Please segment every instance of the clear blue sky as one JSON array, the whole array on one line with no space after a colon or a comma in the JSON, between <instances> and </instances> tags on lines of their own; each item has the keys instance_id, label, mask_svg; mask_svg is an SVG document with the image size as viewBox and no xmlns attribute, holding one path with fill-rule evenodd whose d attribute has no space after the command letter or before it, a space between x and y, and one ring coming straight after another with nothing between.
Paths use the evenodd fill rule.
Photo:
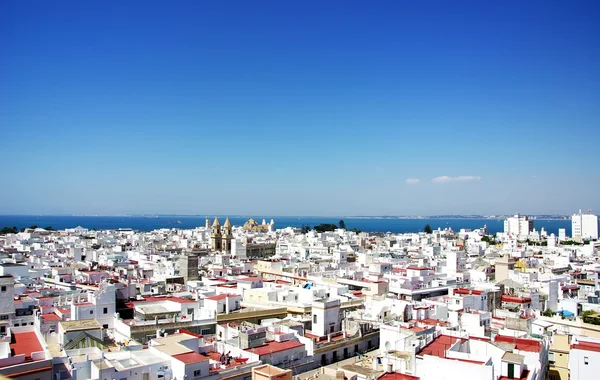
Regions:
<instances>
[{"instance_id":1,"label":"clear blue sky","mask_svg":"<svg viewBox=\"0 0 600 380\"><path fill-rule=\"evenodd\" d=\"M146 213L298 215L349 215L477 213L567 213L590 208L600 212L598 155L600 139L600 1L190 1L162 2L150 1L15 1L0 2L0 133L2 161L0 213L70 213L103 214Z\"/></svg>"}]
</instances>

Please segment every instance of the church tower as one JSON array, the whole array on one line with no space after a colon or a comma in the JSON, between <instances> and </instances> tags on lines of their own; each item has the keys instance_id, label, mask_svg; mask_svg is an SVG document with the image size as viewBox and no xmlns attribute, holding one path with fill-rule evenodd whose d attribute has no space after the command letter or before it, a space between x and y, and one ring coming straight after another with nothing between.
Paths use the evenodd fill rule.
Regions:
<instances>
[{"instance_id":1,"label":"church tower","mask_svg":"<svg viewBox=\"0 0 600 380\"><path fill-rule=\"evenodd\" d=\"M222 241L221 226L218 217L215 217L212 227L211 240L211 247L213 251L220 251L223 249L222 245Z\"/></svg>"},{"instance_id":2,"label":"church tower","mask_svg":"<svg viewBox=\"0 0 600 380\"><path fill-rule=\"evenodd\" d=\"M223 251L230 252L231 252L232 231L232 226L230 221L228 217L225 222L223 228L224 226L222 241L222 247Z\"/></svg>"}]
</instances>

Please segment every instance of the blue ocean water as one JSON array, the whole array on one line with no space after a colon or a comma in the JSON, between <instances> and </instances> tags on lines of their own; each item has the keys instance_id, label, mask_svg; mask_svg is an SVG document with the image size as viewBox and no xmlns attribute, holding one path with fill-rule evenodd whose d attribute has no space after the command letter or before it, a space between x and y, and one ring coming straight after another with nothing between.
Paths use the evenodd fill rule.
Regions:
<instances>
[{"instance_id":1,"label":"blue ocean water","mask_svg":"<svg viewBox=\"0 0 600 380\"><path fill-rule=\"evenodd\" d=\"M264 218L268 222L274 218L276 228L282 228L287 226L298 227L305 225L313 226L323 223L338 224L340 219L344 219L347 229L356 229L368 232L384 232L401 233L422 231L425 225L429 224L433 229L442 228L451 228L456 231L462 228L471 229L481 228L486 224L490 234L503 231L503 220L491 219L431 219L425 218L411 219L387 217L378 218L364 217L300 217L252 216L260 224ZM62 229L80 226L90 229L104 229L131 228L135 230L146 231L163 228L170 228L191 229L205 224L205 216L164 216L154 217L132 216L46 216L24 215L0 215L0 228L16 226L18 229L35 225L44 228L51 225L54 229ZM558 234L558 228L565 228L569 237L571 233L571 220L538 220L533 223L538 231L543 227L549 233ZM247 216L233 216L229 218L233 225L242 225L251 217ZM219 216L222 224L225 220L225 216ZM214 216L209 216L212 224Z\"/></svg>"}]
</instances>

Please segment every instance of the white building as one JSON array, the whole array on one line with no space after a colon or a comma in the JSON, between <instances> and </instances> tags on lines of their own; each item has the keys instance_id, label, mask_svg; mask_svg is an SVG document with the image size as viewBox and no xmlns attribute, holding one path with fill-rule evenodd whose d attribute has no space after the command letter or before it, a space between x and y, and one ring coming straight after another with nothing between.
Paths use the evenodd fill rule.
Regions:
<instances>
[{"instance_id":1,"label":"white building","mask_svg":"<svg viewBox=\"0 0 600 380\"><path fill-rule=\"evenodd\" d=\"M598 239L598 217L593 214L583 214L581 210L579 210L579 213L572 215L572 238L593 239Z\"/></svg>"},{"instance_id":2,"label":"white building","mask_svg":"<svg viewBox=\"0 0 600 380\"><path fill-rule=\"evenodd\" d=\"M569 355L569 361L570 379L575 380L591 379L595 378L600 371L600 341L591 337L573 336L571 344L571 349Z\"/></svg>"},{"instance_id":3,"label":"white building","mask_svg":"<svg viewBox=\"0 0 600 380\"><path fill-rule=\"evenodd\" d=\"M533 220L530 220L527 216L523 216L516 214L512 217L508 217L504 222L504 233L508 235L519 236L528 236L529 232L533 230L534 226Z\"/></svg>"},{"instance_id":4,"label":"white building","mask_svg":"<svg viewBox=\"0 0 600 380\"><path fill-rule=\"evenodd\" d=\"M560 228L558 232L558 241L561 242L566 240L566 229L562 228Z\"/></svg>"},{"instance_id":5,"label":"white building","mask_svg":"<svg viewBox=\"0 0 600 380\"><path fill-rule=\"evenodd\" d=\"M339 299L331 300L318 302L314 302L312 306L312 333L318 336L326 336L327 334L336 332L341 330L340 309L341 303Z\"/></svg>"}]
</instances>

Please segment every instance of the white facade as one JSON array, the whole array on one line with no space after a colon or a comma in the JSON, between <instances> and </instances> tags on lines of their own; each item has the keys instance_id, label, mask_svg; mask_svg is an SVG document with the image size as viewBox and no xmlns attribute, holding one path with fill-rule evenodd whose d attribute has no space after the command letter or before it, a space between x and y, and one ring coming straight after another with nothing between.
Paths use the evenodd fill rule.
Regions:
<instances>
[{"instance_id":1,"label":"white facade","mask_svg":"<svg viewBox=\"0 0 600 380\"><path fill-rule=\"evenodd\" d=\"M573 336L571 348L569 355L569 361L570 379L574 380L595 379L600 371L600 340L588 337L578 336Z\"/></svg>"},{"instance_id":2,"label":"white facade","mask_svg":"<svg viewBox=\"0 0 600 380\"><path fill-rule=\"evenodd\" d=\"M327 334L337 332L341 330L340 311L340 307L341 303L339 299L333 300L322 302L314 302L312 306L312 333L319 336L326 336Z\"/></svg>"},{"instance_id":3,"label":"white facade","mask_svg":"<svg viewBox=\"0 0 600 380\"><path fill-rule=\"evenodd\" d=\"M572 238L593 239L598 239L598 217L593 214L583 214L580 209L579 212L580 213L572 215Z\"/></svg>"},{"instance_id":4,"label":"white facade","mask_svg":"<svg viewBox=\"0 0 600 380\"><path fill-rule=\"evenodd\" d=\"M565 241L566 239L566 229L562 228L559 229L558 238L559 242Z\"/></svg>"},{"instance_id":5,"label":"white facade","mask_svg":"<svg viewBox=\"0 0 600 380\"><path fill-rule=\"evenodd\" d=\"M507 218L504 222L504 233L508 235L519 236L525 236L529 234L529 232L533 230L534 225L533 220L529 220L528 216L523 216L516 214L512 217Z\"/></svg>"}]
</instances>

